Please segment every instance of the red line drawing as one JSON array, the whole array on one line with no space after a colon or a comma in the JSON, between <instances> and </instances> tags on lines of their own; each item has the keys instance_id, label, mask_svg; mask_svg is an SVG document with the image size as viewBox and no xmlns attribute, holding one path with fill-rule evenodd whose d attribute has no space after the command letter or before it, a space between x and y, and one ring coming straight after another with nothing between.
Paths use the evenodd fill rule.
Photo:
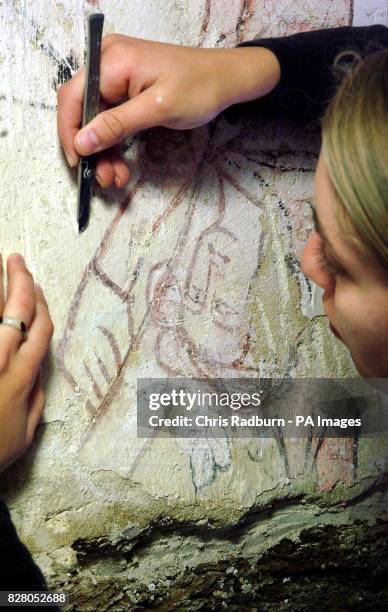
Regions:
<instances>
[{"instance_id":1,"label":"red line drawing","mask_svg":"<svg viewBox=\"0 0 388 612\"><path fill-rule=\"evenodd\" d=\"M287 206L273 187L273 177L292 173L313 171L316 159L309 151L292 153L280 150L277 142L264 146L247 122L228 127L221 117L206 127L188 132L176 132L160 129L151 130L136 139L138 147L130 147L138 174L83 274L72 301L57 353L60 370L74 391L82 393L90 421L79 452L85 462L99 465L99 452L106 453L108 465L118 465L124 452L118 441L111 440L112 449L100 451L107 417L116 419L109 431L109 436L124 436L124 425L135 400L131 370L140 358L140 376L181 377L256 377L261 373L251 354L253 332L247 307L252 281L257 273L269 239L261 229L266 200L278 208L280 216L288 214ZM228 469L231 459L228 441L210 440L196 444L191 439L181 446L189 453L193 484L197 489L213 481L219 469ZM252 36L259 19L267 23L274 10L275 2L243 0L235 3L234 44ZM326 489L340 479L352 481L353 447L345 444L345 459L336 472L335 461L318 482ZM222 4L206 0L198 45L204 45L208 34L216 28ZM316 9L319 3L309 0L305 7L316 10L324 25L337 25L348 20L349 1L342 0L338 21ZM154 442L140 440L130 459L126 475L133 475L148 446ZM305 23L292 23L293 4L290 0L282 6L292 32L316 25L312 17ZM315 458L315 464L327 466L329 445L323 446ZM279 451L289 472L291 446L279 444ZM219 41L229 45L233 31L219 29ZM289 358L286 354L277 375L286 373Z\"/></svg>"}]
</instances>

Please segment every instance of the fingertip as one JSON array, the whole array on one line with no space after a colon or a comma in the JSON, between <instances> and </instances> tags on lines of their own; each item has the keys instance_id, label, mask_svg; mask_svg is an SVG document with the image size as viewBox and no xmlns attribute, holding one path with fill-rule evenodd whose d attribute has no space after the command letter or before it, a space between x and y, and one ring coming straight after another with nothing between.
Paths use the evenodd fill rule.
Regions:
<instances>
[{"instance_id":1,"label":"fingertip","mask_svg":"<svg viewBox=\"0 0 388 612\"><path fill-rule=\"evenodd\" d=\"M114 178L114 170L112 164L107 156L103 154L98 157L96 169L96 178L99 184L102 188L106 188L112 185Z\"/></svg>"},{"instance_id":2,"label":"fingertip","mask_svg":"<svg viewBox=\"0 0 388 612\"><path fill-rule=\"evenodd\" d=\"M96 171L95 176L95 178L98 183L101 186L99 187L103 187L102 180L99 174Z\"/></svg>"},{"instance_id":3,"label":"fingertip","mask_svg":"<svg viewBox=\"0 0 388 612\"><path fill-rule=\"evenodd\" d=\"M115 176L114 180L117 188L123 188L128 182L130 178L130 173L128 168L125 164L121 159L114 159L112 160Z\"/></svg>"},{"instance_id":4,"label":"fingertip","mask_svg":"<svg viewBox=\"0 0 388 612\"><path fill-rule=\"evenodd\" d=\"M120 169L120 175L123 186L124 185L128 183L130 179L130 172L126 165L124 163Z\"/></svg>"},{"instance_id":5,"label":"fingertip","mask_svg":"<svg viewBox=\"0 0 388 612\"><path fill-rule=\"evenodd\" d=\"M111 186L113 181L113 178L101 176L100 174L96 173L95 177L98 183L102 189L105 189Z\"/></svg>"},{"instance_id":6,"label":"fingertip","mask_svg":"<svg viewBox=\"0 0 388 612\"><path fill-rule=\"evenodd\" d=\"M7 259L7 265L21 265L26 266L24 258L20 253L16 252L10 254Z\"/></svg>"},{"instance_id":7,"label":"fingertip","mask_svg":"<svg viewBox=\"0 0 388 612\"><path fill-rule=\"evenodd\" d=\"M69 167L73 168L77 166L79 162L79 155L75 152L73 153L68 150L64 147L63 150L68 163Z\"/></svg>"}]
</instances>

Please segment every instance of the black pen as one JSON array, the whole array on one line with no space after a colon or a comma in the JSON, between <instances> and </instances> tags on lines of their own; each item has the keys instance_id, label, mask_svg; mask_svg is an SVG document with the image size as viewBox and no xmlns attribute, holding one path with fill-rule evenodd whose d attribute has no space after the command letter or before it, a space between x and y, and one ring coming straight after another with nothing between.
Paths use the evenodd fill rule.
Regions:
<instances>
[{"instance_id":1,"label":"black pen","mask_svg":"<svg viewBox=\"0 0 388 612\"><path fill-rule=\"evenodd\" d=\"M82 127L88 123L99 113L100 107L100 96L99 81L101 46L102 35L104 18L104 14L93 14L88 19L88 37L87 56L84 99L83 106ZM94 154L87 156L81 156L78 168L78 226L79 232L83 232L88 225L90 210L91 185L95 175L96 157Z\"/></svg>"}]
</instances>

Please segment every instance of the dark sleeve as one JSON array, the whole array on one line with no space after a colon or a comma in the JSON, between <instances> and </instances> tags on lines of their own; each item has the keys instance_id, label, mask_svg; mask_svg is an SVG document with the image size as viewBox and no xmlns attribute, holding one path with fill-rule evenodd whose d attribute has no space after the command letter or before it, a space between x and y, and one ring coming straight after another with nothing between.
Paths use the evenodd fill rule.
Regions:
<instances>
[{"instance_id":1,"label":"dark sleeve","mask_svg":"<svg viewBox=\"0 0 388 612\"><path fill-rule=\"evenodd\" d=\"M270 49L277 57L281 70L280 81L273 91L260 99L232 106L224 111L224 115L228 121L233 122L243 115L268 117L283 116L306 121L316 120L321 117L339 82L334 73L333 64L336 57L342 51L355 51L363 58L376 51L388 47L388 28L382 25L375 25L364 27L343 27L300 33L284 37L251 40L237 46L260 46Z\"/></svg>"},{"instance_id":2,"label":"dark sleeve","mask_svg":"<svg viewBox=\"0 0 388 612\"><path fill-rule=\"evenodd\" d=\"M9 511L1 497L0 500L0 591L47 591L47 586L43 574L33 560L30 553L20 540L11 519ZM59 608L55 606L44 607L45 610L59 612Z\"/></svg>"}]
</instances>

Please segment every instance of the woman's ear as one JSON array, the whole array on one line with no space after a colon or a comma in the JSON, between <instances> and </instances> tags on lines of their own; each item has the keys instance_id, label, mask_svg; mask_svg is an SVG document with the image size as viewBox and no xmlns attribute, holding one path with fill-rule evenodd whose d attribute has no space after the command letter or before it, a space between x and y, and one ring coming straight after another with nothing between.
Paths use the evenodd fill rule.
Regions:
<instances>
[{"instance_id":1,"label":"woman's ear","mask_svg":"<svg viewBox=\"0 0 388 612\"><path fill-rule=\"evenodd\" d=\"M321 236L318 232L314 231L310 236L305 246L301 259L301 267L302 271L307 277L311 279L326 292L332 292L335 287L335 276L325 269L324 265L323 240Z\"/></svg>"}]
</instances>

